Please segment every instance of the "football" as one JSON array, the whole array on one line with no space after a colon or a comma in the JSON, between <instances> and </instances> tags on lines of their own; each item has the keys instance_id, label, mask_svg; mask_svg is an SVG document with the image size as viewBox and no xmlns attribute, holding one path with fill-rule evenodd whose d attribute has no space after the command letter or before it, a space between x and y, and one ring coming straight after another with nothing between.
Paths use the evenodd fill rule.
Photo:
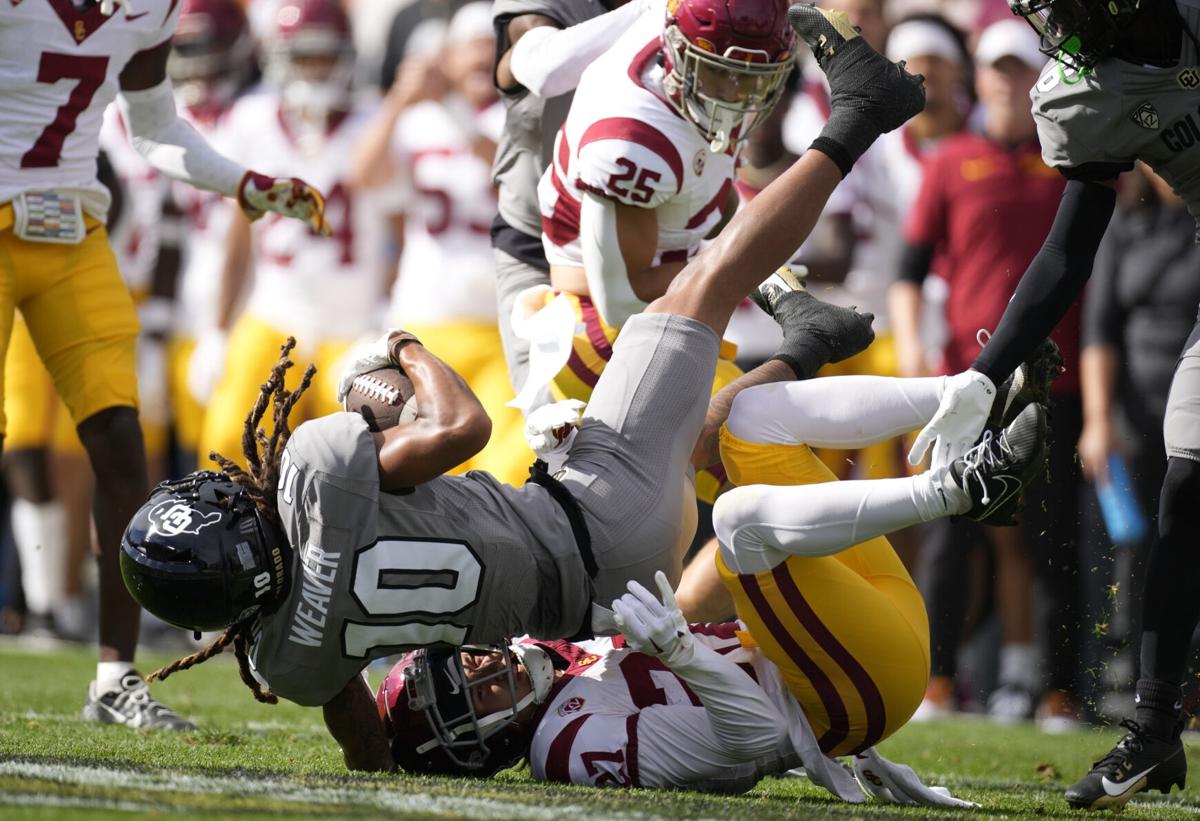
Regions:
<instances>
[{"instance_id":1,"label":"football","mask_svg":"<svg viewBox=\"0 0 1200 821\"><path fill-rule=\"evenodd\" d=\"M344 400L345 411L360 413L366 420L370 430L377 432L414 419L417 415L417 405L411 380L398 367L388 366L357 376Z\"/></svg>"}]
</instances>

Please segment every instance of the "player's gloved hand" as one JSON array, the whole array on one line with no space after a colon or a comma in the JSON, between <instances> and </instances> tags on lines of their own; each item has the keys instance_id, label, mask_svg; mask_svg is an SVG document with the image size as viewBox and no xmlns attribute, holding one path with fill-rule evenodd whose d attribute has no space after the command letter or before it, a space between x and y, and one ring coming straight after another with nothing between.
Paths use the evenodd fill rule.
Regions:
<instances>
[{"instance_id":1,"label":"player's gloved hand","mask_svg":"<svg viewBox=\"0 0 1200 821\"><path fill-rule=\"evenodd\" d=\"M100 0L99 8L101 13L105 16L110 17L114 14L118 6L123 6L127 16L134 11L133 4L128 0Z\"/></svg>"},{"instance_id":2,"label":"player's gloved hand","mask_svg":"<svg viewBox=\"0 0 1200 821\"><path fill-rule=\"evenodd\" d=\"M978 371L968 370L953 376L947 377L939 409L918 435L909 453L909 462L915 465L921 462L930 446L937 439L941 440L935 456L935 468L952 461L967 451L977 440L991 411L997 390L991 379Z\"/></svg>"},{"instance_id":3,"label":"player's gloved hand","mask_svg":"<svg viewBox=\"0 0 1200 821\"><path fill-rule=\"evenodd\" d=\"M223 375L227 357L228 335L223 329L211 328L202 332L188 362L186 380L189 394L201 405L207 405Z\"/></svg>"},{"instance_id":4,"label":"player's gloved hand","mask_svg":"<svg viewBox=\"0 0 1200 821\"><path fill-rule=\"evenodd\" d=\"M567 399L544 405L531 412L526 419L525 428L525 436L528 444L538 458L547 462L551 473L557 472L554 463L561 460L569 449L578 430L581 410L587 405L578 399Z\"/></svg>"},{"instance_id":5,"label":"player's gloved hand","mask_svg":"<svg viewBox=\"0 0 1200 821\"><path fill-rule=\"evenodd\" d=\"M624 634L627 645L636 651L656 656L668 666L688 663L694 654L694 639L677 603L669 581L661 570L655 573L655 581L661 596L661 601L639 583L631 580L627 586L629 591L613 602L614 619Z\"/></svg>"},{"instance_id":6,"label":"player's gloved hand","mask_svg":"<svg viewBox=\"0 0 1200 821\"><path fill-rule=\"evenodd\" d=\"M881 802L896 804L964 808L978 808L980 804L953 797L945 787L931 787L924 785L916 774L909 766L892 762L882 757L872 747L853 757L853 767L856 778L865 792Z\"/></svg>"},{"instance_id":7,"label":"player's gloved hand","mask_svg":"<svg viewBox=\"0 0 1200 821\"><path fill-rule=\"evenodd\" d=\"M789 19L792 26L812 50L829 81L831 113L823 130L812 146L831 157L845 174L879 135L895 129L924 108L925 97L923 76L906 73L903 63L892 63L873 49L857 32L844 13L823 9L807 4L797 4L789 7Z\"/></svg>"},{"instance_id":8,"label":"player's gloved hand","mask_svg":"<svg viewBox=\"0 0 1200 821\"><path fill-rule=\"evenodd\" d=\"M325 200L318 190L298 178L274 178L249 171L241 178L236 199L249 220L255 221L269 211L305 221L316 232L328 238L332 232L324 214Z\"/></svg>"},{"instance_id":9,"label":"player's gloved hand","mask_svg":"<svg viewBox=\"0 0 1200 821\"><path fill-rule=\"evenodd\" d=\"M355 379L360 375L386 367L398 364L392 356L395 344L401 341L411 341L419 344L419 340L413 335L405 331L391 328L376 339L358 343L344 356L337 389L337 400L339 404L343 403Z\"/></svg>"}]
</instances>

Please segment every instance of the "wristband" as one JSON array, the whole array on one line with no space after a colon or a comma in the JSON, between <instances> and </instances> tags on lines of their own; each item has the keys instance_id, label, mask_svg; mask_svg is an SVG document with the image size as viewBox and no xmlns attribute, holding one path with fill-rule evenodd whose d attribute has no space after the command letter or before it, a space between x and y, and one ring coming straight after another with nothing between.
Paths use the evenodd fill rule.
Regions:
<instances>
[{"instance_id":1,"label":"wristband","mask_svg":"<svg viewBox=\"0 0 1200 821\"><path fill-rule=\"evenodd\" d=\"M819 136L810 144L810 150L816 150L826 154L839 168L844 178L848 175L854 164L855 160L847 149L836 141L824 136Z\"/></svg>"}]
</instances>

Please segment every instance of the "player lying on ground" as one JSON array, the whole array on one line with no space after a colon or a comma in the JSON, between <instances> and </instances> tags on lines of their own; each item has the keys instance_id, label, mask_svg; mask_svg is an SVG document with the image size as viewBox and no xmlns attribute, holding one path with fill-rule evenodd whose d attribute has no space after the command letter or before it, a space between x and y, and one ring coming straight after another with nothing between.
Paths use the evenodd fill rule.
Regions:
<instances>
[{"instance_id":1,"label":"player lying on ground","mask_svg":"<svg viewBox=\"0 0 1200 821\"><path fill-rule=\"evenodd\" d=\"M656 578L662 602L636 582L613 604L624 635L577 642L518 639L507 647L421 649L405 655L382 682L376 699L399 768L410 773L488 775L528 758L534 779L600 786L678 788L727 793L747 792L762 778L802 765L810 779L845 801L862 802L869 795L888 803L970 807L943 789L925 787L909 767L889 762L869 747L853 756L854 773L822 752L804 708L789 692L785 674L746 638L738 623L686 625L664 575Z\"/></svg>"},{"instance_id":2,"label":"player lying on ground","mask_svg":"<svg viewBox=\"0 0 1200 821\"><path fill-rule=\"evenodd\" d=\"M293 394L282 387L286 363L280 362L247 420L245 448L249 471L193 475L161 488L134 518L126 533L122 568L134 598L165 620L191 629L226 629L210 648L163 669L165 674L204 660L233 642L244 678L263 700L260 681L299 704L324 705L327 723L353 768L390 768L390 756L369 690L359 675L370 659L410 647L498 640L524 631L547 637L572 636L591 629L591 601L613 601L631 578L647 582L658 569L678 573L680 550L691 534L682 514L691 506L687 464L704 418L721 333L738 302L808 234L832 188L878 134L897 126L922 106L921 82L876 54L841 17L798 5L791 10L798 31L817 51L831 83L833 111L822 137L677 279L670 291L626 324L559 477L513 489L480 472L453 478L442 474L481 448L491 424L464 383L409 335L394 334L376 358L358 363L366 371L391 360L401 366L416 386L420 412L415 421L373 434L358 414L336 414L302 425L290 442L286 416L312 375ZM273 404L275 433L254 435L268 404ZM813 356L827 343L792 338Z\"/></svg>"},{"instance_id":3,"label":"player lying on ground","mask_svg":"<svg viewBox=\"0 0 1200 821\"><path fill-rule=\"evenodd\" d=\"M1059 320L1083 289L1115 205L1117 177L1139 159L1155 169L1200 220L1200 157L1197 103L1200 72L1200 4L1194 0L1011 0L1008 5L1041 35L1044 52L1053 57L1031 93L1043 158L1068 178L1052 229L1023 277L993 335L971 369L953 376L937 411L914 444L914 461L935 439L945 445L947 459L971 445L985 421L996 386ZM1196 562L1196 535L1200 528L1200 321L1185 345L1172 382L1162 430L1168 461L1160 498L1157 538L1149 555L1143 604L1140 669L1135 720L1122 723L1130 732L1065 794L1069 805L1079 808L1120 807L1139 791L1183 786L1187 767L1181 735L1180 698L1193 634L1200 617L1200 569ZM1091 376L1101 383L1115 379L1116 363L1092 361Z\"/></svg>"},{"instance_id":4,"label":"player lying on ground","mask_svg":"<svg viewBox=\"0 0 1200 821\"><path fill-rule=\"evenodd\" d=\"M217 153L177 112L166 65L183 4L175 0L108 0L84 2L12 2L0 11L0 111L0 141L6 147L0 169L0 273L6 285L0 311L0 361L6 352L15 310L19 307L36 346L77 426L96 476L95 520L99 550L99 665L83 713L85 719L143 727L187 729L193 726L153 699L133 667L140 611L122 587L118 566L120 533L147 491L147 469L139 420L135 357L138 317L107 240L104 224L110 196L97 179L98 136L105 108L117 98L132 144L160 174L237 199L251 220L271 211L305 220L316 230L326 231L321 194L297 179L276 179L257 174Z\"/></svg>"}]
</instances>

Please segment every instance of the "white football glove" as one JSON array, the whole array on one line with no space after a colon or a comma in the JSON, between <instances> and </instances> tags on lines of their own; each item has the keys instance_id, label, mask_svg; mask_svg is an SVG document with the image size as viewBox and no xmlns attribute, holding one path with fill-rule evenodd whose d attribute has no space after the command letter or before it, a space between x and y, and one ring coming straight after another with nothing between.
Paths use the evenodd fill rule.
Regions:
<instances>
[{"instance_id":1,"label":"white football glove","mask_svg":"<svg viewBox=\"0 0 1200 821\"><path fill-rule=\"evenodd\" d=\"M202 332L188 362L186 379L189 394L201 405L207 405L216 389L224 373L227 357L228 337L226 331L211 327Z\"/></svg>"},{"instance_id":2,"label":"white football glove","mask_svg":"<svg viewBox=\"0 0 1200 821\"><path fill-rule=\"evenodd\" d=\"M662 598L661 602L637 581L631 580L627 586L629 591L613 602L614 619L624 635L627 645L633 650L658 657L669 667L678 664L686 664L692 659L694 651L694 639L677 603L669 581L661 570L655 573L655 581Z\"/></svg>"},{"instance_id":3,"label":"white football glove","mask_svg":"<svg viewBox=\"0 0 1200 821\"><path fill-rule=\"evenodd\" d=\"M940 407L930 421L919 433L909 453L909 462L914 465L919 464L935 439L940 439L939 448L935 450L935 468L956 459L968 450L978 438L992 408L996 395L996 389L991 379L978 371L968 370L946 378Z\"/></svg>"},{"instance_id":4,"label":"white football glove","mask_svg":"<svg viewBox=\"0 0 1200 821\"><path fill-rule=\"evenodd\" d=\"M298 178L273 178L247 170L239 184L237 195L238 202L248 219L255 221L269 211L307 222L312 230L326 237L330 236L332 232L324 213L325 201L323 195L316 189Z\"/></svg>"},{"instance_id":5,"label":"white football glove","mask_svg":"<svg viewBox=\"0 0 1200 821\"><path fill-rule=\"evenodd\" d=\"M355 379L361 375L393 364L391 359L389 342L393 331L388 329L377 339L357 344L348 352L344 358L337 388L337 400L339 404L343 403Z\"/></svg>"},{"instance_id":6,"label":"white football glove","mask_svg":"<svg viewBox=\"0 0 1200 821\"><path fill-rule=\"evenodd\" d=\"M853 767L856 778L864 791L877 800L886 803L909 805L966 808L978 808L980 804L953 797L945 787L927 787L909 766L889 761L878 754L873 747L853 757Z\"/></svg>"},{"instance_id":7,"label":"white football glove","mask_svg":"<svg viewBox=\"0 0 1200 821\"><path fill-rule=\"evenodd\" d=\"M587 405L578 399L567 399L544 405L532 411L525 420L525 437L528 444L538 458L550 462L556 457L565 456L571 445L577 432L580 419L580 411Z\"/></svg>"},{"instance_id":8,"label":"white football glove","mask_svg":"<svg viewBox=\"0 0 1200 821\"><path fill-rule=\"evenodd\" d=\"M100 0L99 7L101 14L110 17L114 14L118 6L124 7L127 16L134 11L133 4L128 0Z\"/></svg>"}]
</instances>

